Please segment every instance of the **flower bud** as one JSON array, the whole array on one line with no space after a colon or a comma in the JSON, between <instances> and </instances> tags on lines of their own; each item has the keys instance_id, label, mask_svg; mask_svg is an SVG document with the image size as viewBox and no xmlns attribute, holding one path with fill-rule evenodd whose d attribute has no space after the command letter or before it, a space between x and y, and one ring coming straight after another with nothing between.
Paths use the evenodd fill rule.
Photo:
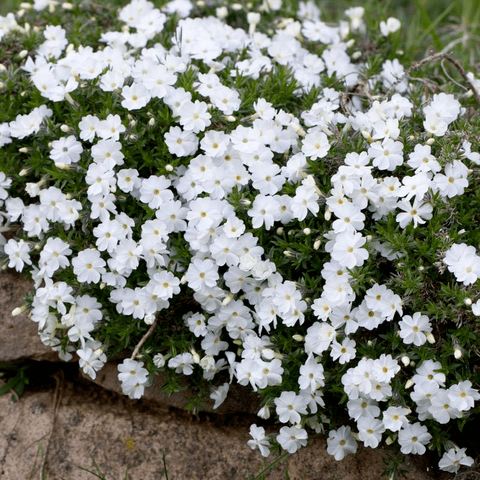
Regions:
<instances>
[{"instance_id":1,"label":"flower bud","mask_svg":"<svg viewBox=\"0 0 480 480\"><path fill-rule=\"evenodd\" d=\"M261 408L257 414L260 418L265 419L265 420L270 418L271 413L270 412L270 408L267 406L265 406Z\"/></svg>"},{"instance_id":2,"label":"flower bud","mask_svg":"<svg viewBox=\"0 0 480 480\"><path fill-rule=\"evenodd\" d=\"M198 353L193 349L191 349L190 353L192 354L193 360L195 364L199 364L200 362L200 357Z\"/></svg>"},{"instance_id":3,"label":"flower bud","mask_svg":"<svg viewBox=\"0 0 480 480\"><path fill-rule=\"evenodd\" d=\"M11 313L12 317L13 315L14 317L19 315L25 311L27 307L24 305L20 306L22 307L18 307L14 309Z\"/></svg>"},{"instance_id":4,"label":"flower bud","mask_svg":"<svg viewBox=\"0 0 480 480\"><path fill-rule=\"evenodd\" d=\"M153 357L153 361L154 365L158 368L163 368L166 362L166 357L160 353L158 353Z\"/></svg>"},{"instance_id":5,"label":"flower bud","mask_svg":"<svg viewBox=\"0 0 480 480\"><path fill-rule=\"evenodd\" d=\"M426 144L430 146L435 142L435 138L431 137L433 138L429 138L426 142Z\"/></svg>"},{"instance_id":6,"label":"flower bud","mask_svg":"<svg viewBox=\"0 0 480 480\"><path fill-rule=\"evenodd\" d=\"M165 167L165 169L167 172L171 172L175 169L174 168L171 164L167 164Z\"/></svg>"},{"instance_id":7,"label":"flower bud","mask_svg":"<svg viewBox=\"0 0 480 480\"><path fill-rule=\"evenodd\" d=\"M426 337L427 341L431 344L434 344L435 343L435 339L432 333L431 332L427 332L429 333L426 333Z\"/></svg>"},{"instance_id":8,"label":"flower bud","mask_svg":"<svg viewBox=\"0 0 480 480\"><path fill-rule=\"evenodd\" d=\"M304 337L302 335L298 334L295 334L291 337L295 340L299 342L300 342L304 341Z\"/></svg>"},{"instance_id":9,"label":"flower bud","mask_svg":"<svg viewBox=\"0 0 480 480\"><path fill-rule=\"evenodd\" d=\"M65 3L61 3L63 4L61 5L64 10L73 10L74 7L72 3L68 2L63 2Z\"/></svg>"},{"instance_id":10,"label":"flower bud","mask_svg":"<svg viewBox=\"0 0 480 480\"><path fill-rule=\"evenodd\" d=\"M405 356L402 356L401 360L403 364L405 367L409 366L410 362L410 360L408 356L404 355Z\"/></svg>"},{"instance_id":11,"label":"flower bud","mask_svg":"<svg viewBox=\"0 0 480 480\"><path fill-rule=\"evenodd\" d=\"M387 445L391 445L395 440L394 436L388 436L386 440L385 439L385 444Z\"/></svg>"},{"instance_id":12,"label":"flower bud","mask_svg":"<svg viewBox=\"0 0 480 480\"><path fill-rule=\"evenodd\" d=\"M155 315L151 314L146 314L144 318L144 322L148 325L152 325L154 323L155 319Z\"/></svg>"},{"instance_id":13,"label":"flower bud","mask_svg":"<svg viewBox=\"0 0 480 480\"><path fill-rule=\"evenodd\" d=\"M303 233L306 235L310 235L311 233L311 229L307 227L308 228L304 228L303 231Z\"/></svg>"},{"instance_id":14,"label":"flower bud","mask_svg":"<svg viewBox=\"0 0 480 480\"><path fill-rule=\"evenodd\" d=\"M232 293L230 293L226 295L222 302L222 305L225 306L229 304L233 299L233 297L234 297Z\"/></svg>"},{"instance_id":15,"label":"flower bud","mask_svg":"<svg viewBox=\"0 0 480 480\"><path fill-rule=\"evenodd\" d=\"M472 304L472 300L469 298L465 298L464 300L464 304L467 306L471 306Z\"/></svg>"},{"instance_id":16,"label":"flower bud","mask_svg":"<svg viewBox=\"0 0 480 480\"><path fill-rule=\"evenodd\" d=\"M275 359L275 353L272 349L268 348L264 348L261 352L261 356L266 360L272 360L274 357Z\"/></svg>"},{"instance_id":17,"label":"flower bud","mask_svg":"<svg viewBox=\"0 0 480 480\"><path fill-rule=\"evenodd\" d=\"M97 348L99 349L96 349L93 353L97 358L101 356L103 353L103 349L101 348Z\"/></svg>"},{"instance_id":18,"label":"flower bud","mask_svg":"<svg viewBox=\"0 0 480 480\"><path fill-rule=\"evenodd\" d=\"M319 238L315 240L313 247L314 250L318 250L321 244L321 238L320 240Z\"/></svg>"},{"instance_id":19,"label":"flower bud","mask_svg":"<svg viewBox=\"0 0 480 480\"><path fill-rule=\"evenodd\" d=\"M201 368L205 371L207 372L211 371L215 369L215 361L212 355L206 355L201 359L199 363Z\"/></svg>"},{"instance_id":20,"label":"flower bud","mask_svg":"<svg viewBox=\"0 0 480 480\"><path fill-rule=\"evenodd\" d=\"M228 10L226 6L223 6L216 8L216 17L221 20L225 19L228 15Z\"/></svg>"},{"instance_id":21,"label":"flower bud","mask_svg":"<svg viewBox=\"0 0 480 480\"><path fill-rule=\"evenodd\" d=\"M463 352L461 348L457 347L454 351L454 355L455 359L459 360L460 359L463 357Z\"/></svg>"},{"instance_id":22,"label":"flower bud","mask_svg":"<svg viewBox=\"0 0 480 480\"><path fill-rule=\"evenodd\" d=\"M276 231L277 235L282 235L284 232L284 228L282 227L278 227Z\"/></svg>"},{"instance_id":23,"label":"flower bud","mask_svg":"<svg viewBox=\"0 0 480 480\"><path fill-rule=\"evenodd\" d=\"M414 381L411 379L409 379L406 383L405 388L407 389L411 388L414 384Z\"/></svg>"},{"instance_id":24,"label":"flower bud","mask_svg":"<svg viewBox=\"0 0 480 480\"><path fill-rule=\"evenodd\" d=\"M362 52L360 51L355 51L351 56L351 57L353 60L357 60L362 56Z\"/></svg>"},{"instance_id":25,"label":"flower bud","mask_svg":"<svg viewBox=\"0 0 480 480\"><path fill-rule=\"evenodd\" d=\"M373 139L370 134L369 132L362 130L361 133L362 135L369 144L373 143Z\"/></svg>"}]
</instances>

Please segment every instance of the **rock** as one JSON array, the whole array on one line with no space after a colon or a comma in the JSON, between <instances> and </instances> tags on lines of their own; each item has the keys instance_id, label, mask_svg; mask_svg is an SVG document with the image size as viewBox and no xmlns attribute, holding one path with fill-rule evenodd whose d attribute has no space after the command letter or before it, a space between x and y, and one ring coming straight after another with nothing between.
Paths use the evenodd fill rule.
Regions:
<instances>
[{"instance_id":1,"label":"rock","mask_svg":"<svg viewBox=\"0 0 480 480\"><path fill-rule=\"evenodd\" d=\"M14 309L23 305L23 299L32 289L32 282L26 279L18 273L12 271L0 272L0 362L19 362L27 360L46 361L61 361L57 353L53 352L51 348L44 345L39 338L37 325L24 313L14 317L10 314Z\"/></svg>"},{"instance_id":2,"label":"rock","mask_svg":"<svg viewBox=\"0 0 480 480\"><path fill-rule=\"evenodd\" d=\"M162 409L152 402L121 397L79 379L63 379L56 373L57 384L50 383L51 388L26 392L18 403L12 403L8 395L0 397L0 477L4 480L35 478L86 480L95 477L78 467L103 474L102 478L156 480L165 478L165 468L169 478L177 480L233 480L253 478L278 457L274 452L266 459L248 447L250 423L262 424L260 419L251 415L219 415L203 414L197 417L175 409ZM339 463L326 453L326 441L324 436L317 436L308 446L285 458L264 475L267 480L279 480L287 478L310 480L365 480L380 479L385 466L383 460L392 451L382 448L374 449L359 447L357 454L348 456ZM428 472L427 458L412 455L405 459L406 480L451 479L449 474L438 476ZM267 433L276 434L281 426L263 423ZM41 467L45 467L45 478L41 473ZM99 470L93 464L92 455Z\"/></svg>"},{"instance_id":3,"label":"rock","mask_svg":"<svg viewBox=\"0 0 480 480\"><path fill-rule=\"evenodd\" d=\"M62 362L57 353L42 343L39 338L36 324L24 313L14 317L10 314L14 309L23 305L23 299L32 289L32 282L15 272L9 271L0 273L0 362L20 362L28 360L58 362ZM219 413L230 413L241 412L256 413L260 407L256 396L252 395L249 389L236 385L232 385L226 401L218 410ZM154 377L154 384L145 390L145 397L167 407L185 408L188 403L188 397L192 394L188 390L168 396L160 391L165 382L165 376L161 374ZM117 377L117 364L106 364L98 374L95 383L111 391L122 394L120 383ZM213 401L209 401L202 411L212 411Z\"/></svg>"},{"instance_id":4,"label":"rock","mask_svg":"<svg viewBox=\"0 0 480 480\"><path fill-rule=\"evenodd\" d=\"M223 404L217 409L213 410L213 401L209 400L198 410L223 414L238 413L245 413L256 414L260 408L259 399L251 393L250 389L236 384L232 384L227 397ZM169 395L165 394L160 390L166 381L166 376L164 372L159 372L154 378L152 386L146 388L143 398L154 401L166 407L172 407L184 409L189 402L188 397L192 395L191 391L187 390ZM109 363L104 366L97 374L96 378L93 382L106 389L117 393L123 395L118 376L117 364ZM84 378L91 380L89 376L82 374Z\"/></svg>"}]
</instances>

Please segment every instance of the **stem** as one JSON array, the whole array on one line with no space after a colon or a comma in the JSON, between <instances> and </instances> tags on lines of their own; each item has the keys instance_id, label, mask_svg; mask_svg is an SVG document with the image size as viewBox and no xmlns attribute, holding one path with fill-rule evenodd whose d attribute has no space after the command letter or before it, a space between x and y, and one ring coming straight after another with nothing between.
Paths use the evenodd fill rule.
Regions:
<instances>
[{"instance_id":1,"label":"stem","mask_svg":"<svg viewBox=\"0 0 480 480\"><path fill-rule=\"evenodd\" d=\"M141 348L152 333L156 326L158 322L158 317L156 317L153 323L150 327L149 329L146 333L142 338L135 348L132 354L131 359L134 360L138 354Z\"/></svg>"},{"instance_id":2,"label":"stem","mask_svg":"<svg viewBox=\"0 0 480 480\"><path fill-rule=\"evenodd\" d=\"M447 53L439 52L441 53L432 54L420 61L416 62L410 67L405 71L404 75L395 82L386 93L385 97L389 97L394 90L396 86L408 76L409 76L411 72L419 69L426 64L434 61L439 59L448 60L457 69L464 80L469 86L479 106L480 106L480 97L474 86L467 76L466 72L462 66L451 54Z\"/></svg>"}]
</instances>

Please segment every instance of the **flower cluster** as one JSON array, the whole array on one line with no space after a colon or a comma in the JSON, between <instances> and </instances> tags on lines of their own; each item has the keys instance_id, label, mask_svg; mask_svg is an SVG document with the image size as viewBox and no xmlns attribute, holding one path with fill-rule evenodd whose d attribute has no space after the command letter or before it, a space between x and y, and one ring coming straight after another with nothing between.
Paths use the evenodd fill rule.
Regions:
<instances>
[{"instance_id":1,"label":"flower cluster","mask_svg":"<svg viewBox=\"0 0 480 480\"><path fill-rule=\"evenodd\" d=\"M157 371L168 371L166 391L177 391L181 375L189 378L204 398L221 407L233 381L262 396L261 418L275 414L282 426L274 436L253 424L248 445L267 457L274 442L291 454L307 444L310 431L321 432L330 424L327 451L338 460L357 450L357 440L372 448L397 440L402 453L423 454L429 444L446 448L442 425L467 418L480 396L459 343L475 344L475 317L480 309L467 295L480 296L476 286L480 265L474 246L458 242L461 234L472 244L473 236L455 226L469 221L462 200L478 177L479 156L468 137L454 130L468 113L453 92L425 95L408 82L398 58L388 58L372 73L368 58L351 49L368 37L363 7L347 9L346 20L334 25L324 22L314 2L300 2L296 18L277 21L273 31L268 28L282 2L273 0L233 14L225 7L202 12L187 0L171 0L160 10L147 0L133 0L119 11L117 24L86 44L69 43L70 28L50 25L38 29L34 52L25 58L17 75L28 87L22 113L0 122L0 151L13 159L0 166L0 210L2 261L6 267L29 272L35 284L28 314L38 325L40 339L68 360L75 354L84 373L93 378L108 360L123 359L117 370L124 394L140 399ZM471 463L464 450L446 451L439 467L452 472ZM380 22L370 34L384 42L402 27L396 18ZM9 15L4 38L27 31ZM450 328L445 311L463 316L464 329ZM41 0L32 7L48 19ZM444 233L444 222L455 228L453 237ZM342 397L347 409L340 415L337 407ZM26 168L17 170L20 157Z\"/></svg>"}]
</instances>

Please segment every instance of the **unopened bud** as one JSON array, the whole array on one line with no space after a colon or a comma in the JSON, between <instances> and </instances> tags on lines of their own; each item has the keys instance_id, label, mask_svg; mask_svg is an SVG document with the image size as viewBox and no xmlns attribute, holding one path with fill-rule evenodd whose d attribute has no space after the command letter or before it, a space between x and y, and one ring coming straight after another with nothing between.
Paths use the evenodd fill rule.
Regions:
<instances>
[{"instance_id":1,"label":"unopened bud","mask_svg":"<svg viewBox=\"0 0 480 480\"><path fill-rule=\"evenodd\" d=\"M150 126L154 126L155 124L155 120L154 118L150 118L149 122L148 120L148 125Z\"/></svg>"},{"instance_id":2,"label":"unopened bud","mask_svg":"<svg viewBox=\"0 0 480 480\"><path fill-rule=\"evenodd\" d=\"M65 10L72 10L74 8L73 4L68 2L64 2L62 5L62 8Z\"/></svg>"},{"instance_id":3,"label":"unopened bud","mask_svg":"<svg viewBox=\"0 0 480 480\"><path fill-rule=\"evenodd\" d=\"M154 323L155 319L155 315L151 314L146 314L144 318L144 322L148 325L152 325Z\"/></svg>"},{"instance_id":4,"label":"unopened bud","mask_svg":"<svg viewBox=\"0 0 480 480\"><path fill-rule=\"evenodd\" d=\"M167 164L165 167L165 169L167 172L171 172L175 169L174 168L171 164Z\"/></svg>"},{"instance_id":5,"label":"unopened bud","mask_svg":"<svg viewBox=\"0 0 480 480\"><path fill-rule=\"evenodd\" d=\"M315 240L313 247L314 250L318 250L320 247L321 243L321 239L316 239L318 240Z\"/></svg>"},{"instance_id":6,"label":"unopened bud","mask_svg":"<svg viewBox=\"0 0 480 480\"><path fill-rule=\"evenodd\" d=\"M308 228L304 228L303 231L303 233L306 235L310 235L311 233L311 229L307 227Z\"/></svg>"},{"instance_id":7,"label":"unopened bud","mask_svg":"<svg viewBox=\"0 0 480 480\"><path fill-rule=\"evenodd\" d=\"M463 357L463 351L459 348L455 348L454 353L454 355L455 359L459 360L460 359Z\"/></svg>"},{"instance_id":8,"label":"unopened bud","mask_svg":"<svg viewBox=\"0 0 480 480\"><path fill-rule=\"evenodd\" d=\"M329 221L331 218L332 213L328 207L325 211L324 215L324 219L327 221Z\"/></svg>"},{"instance_id":9,"label":"unopened bud","mask_svg":"<svg viewBox=\"0 0 480 480\"><path fill-rule=\"evenodd\" d=\"M406 382L405 387L407 389L411 388L414 385L414 381L411 379L410 379Z\"/></svg>"},{"instance_id":10,"label":"unopened bud","mask_svg":"<svg viewBox=\"0 0 480 480\"><path fill-rule=\"evenodd\" d=\"M471 306L472 304L472 300L470 298L466 298L465 297L464 302L466 306Z\"/></svg>"},{"instance_id":11,"label":"unopened bud","mask_svg":"<svg viewBox=\"0 0 480 480\"><path fill-rule=\"evenodd\" d=\"M362 130L361 133L364 138L368 141L367 142L371 144L374 141L369 132Z\"/></svg>"},{"instance_id":12,"label":"unopened bud","mask_svg":"<svg viewBox=\"0 0 480 480\"><path fill-rule=\"evenodd\" d=\"M392 436L388 436L386 440L385 439L385 444L387 445L391 445L395 440L396 439Z\"/></svg>"},{"instance_id":13,"label":"unopened bud","mask_svg":"<svg viewBox=\"0 0 480 480\"><path fill-rule=\"evenodd\" d=\"M300 342L304 341L304 337L302 335L298 334L295 334L291 337L295 340L299 342Z\"/></svg>"},{"instance_id":14,"label":"unopened bud","mask_svg":"<svg viewBox=\"0 0 480 480\"><path fill-rule=\"evenodd\" d=\"M236 118L234 116L230 115L223 117L226 121L231 123L236 121Z\"/></svg>"},{"instance_id":15,"label":"unopened bud","mask_svg":"<svg viewBox=\"0 0 480 480\"><path fill-rule=\"evenodd\" d=\"M221 20L225 19L228 15L228 10L226 6L223 6L216 8L216 17Z\"/></svg>"},{"instance_id":16,"label":"unopened bud","mask_svg":"<svg viewBox=\"0 0 480 480\"><path fill-rule=\"evenodd\" d=\"M430 146L435 142L435 138L431 137L433 138L429 138L426 142L426 144Z\"/></svg>"},{"instance_id":17,"label":"unopened bud","mask_svg":"<svg viewBox=\"0 0 480 480\"><path fill-rule=\"evenodd\" d=\"M282 227L278 227L276 231L277 235L282 235L284 232L284 228Z\"/></svg>"},{"instance_id":18,"label":"unopened bud","mask_svg":"<svg viewBox=\"0 0 480 480\"><path fill-rule=\"evenodd\" d=\"M355 51L351 56L351 57L353 60L357 60L362 56L362 52L360 51Z\"/></svg>"},{"instance_id":19,"label":"unopened bud","mask_svg":"<svg viewBox=\"0 0 480 480\"><path fill-rule=\"evenodd\" d=\"M103 353L103 349L101 348L99 348L97 349L93 352L96 358L100 357Z\"/></svg>"},{"instance_id":20,"label":"unopened bud","mask_svg":"<svg viewBox=\"0 0 480 480\"><path fill-rule=\"evenodd\" d=\"M267 360L273 360L271 359L275 358L275 351L269 348L264 348L263 350L262 348L261 355L262 357Z\"/></svg>"},{"instance_id":21,"label":"unopened bud","mask_svg":"<svg viewBox=\"0 0 480 480\"><path fill-rule=\"evenodd\" d=\"M296 133L302 137L306 137L306 133L304 129L299 125L295 122L291 122L290 125Z\"/></svg>"},{"instance_id":22,"label":"unopened bud","mask_svg":"<svg viewBox=\"0 0 480 480\"><path fill-rule=\"evenodd\" d=\"M11 313L12 316L17 316L21 314L26 310L26 306L24 304L23 306L15 308Z\"/></svg>"},{"instance_id":23,"label":"unopened bud","mask_svg":"<svg viewBox=\"0 0 480 480\"><path fill-rule=\"evenodd\" d=\"M200 362L200 357L198 353L194 350L192 348L191 352L193 359L193 360L195 364L199 364Z\"/></svg>"},{"instance_id":24,"label":"unopened bud","mask_svg":"<svg viewBox=\"0 0 480 480\"><path fill-rule=\"evenodd\" d=\"M222 305L224 306L228 305L233 299L233 295L232 293L228 293L224 299L223 298Z\"/></svg>"},{"instance_id":25,"label":"unopened bud","mask_svg":"<svg viewBox=\"0 0 480 480\"><path fill-rule=\"evenodd\" d=\"M60 130L65 133L68 133L70 131L70 127L67 125L63 124L62 126L61 124Z\"/></svg>"},{"instance_id":26,"label":"unopened bud","mask_svg":"<svg viewBox=\"0 0 480 480\"><path fill-rule=\"evenodd\" d=\"M27 153L29 152L29 148L27 147L21 147L19 150L20 153ZM22 172L27 170L24 170L26 169L22 170ZM22 176L21 173L20 176Z\"/></svg>"},{"instance_id":27,"label":"unopened bud","mask_svg":"<svg viewBox=\"0 0 480 480\"><path fill-rule=\"evenodd\" d=\"M265 406L261 408L257 414L260 418L265 419L269 419L271 414L270 412L270 408L267 406Z\"/></svg>"},{"instance_id":28,"label":"unopened bud","mask_svg":"<svg viewBox=\"0 0 480 480\"><path fill-rule=\"evenodd\" d=\"M405 367L409 366L410 362L410 360L408 356L404 355L405 356L402 356L401 360L403 364Z\"/></svg>"},{"instance_id":29,"label":"unopened bud","mask_svg":"<svg viewBox=\"0 0 480 480\"><path fill-rule=\"evenodd\" d=\"M430 344L434 344L435 343L435 339L432 333L430 332L429 331L426 335L426 338L427 340Z\"/></svg>"}]
</instances>

